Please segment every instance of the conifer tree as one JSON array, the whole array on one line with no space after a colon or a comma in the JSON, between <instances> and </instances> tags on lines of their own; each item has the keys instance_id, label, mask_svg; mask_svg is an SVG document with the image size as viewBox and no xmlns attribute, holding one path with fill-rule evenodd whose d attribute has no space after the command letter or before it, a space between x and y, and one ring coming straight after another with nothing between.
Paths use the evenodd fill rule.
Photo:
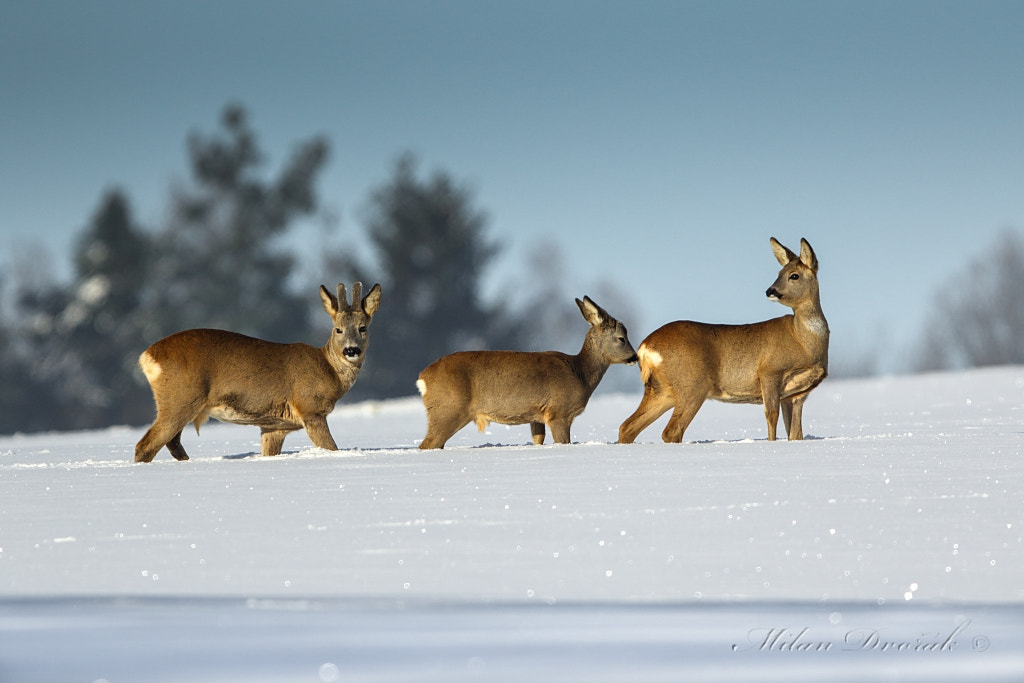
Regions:
<instances>
[{"instance_id":1,"label":"conifer tree","mask_svg":"<svg viewBox=\"0 0 1024 683\"><path fill-rule=\"evenodd\" d=\"M149 302L152 316L160 321L159 336L190 327L216 327L278 341L311 341L309 323L310 301L316 297L315 291L293 292L292 277L297 266L294 256L280 242L297 218L314 212L318 204L314 184L329 152L325 139L317 137L300 145L276 177L262 178L263 156L241 106L228 106L221 117L222 130L212 136L193 134L188 138L193 184L173 192L170 222L159 235L151 276L153 299Z\"/></svg>"},{"instance_id":2,"label":"conifer tree","mask_svg":"<svg viewBox=\"0 0 1024 683\"><path fill-rule=\"evenodd\" d=\"M348 253L338 259L339 271L369 282L381 281L385 298L375 322L373 341L358 389L363 396L401 396L415 393L415 381L420 370L441 356L458 350L514 347L515 337L500 308L489 306L481 299L481 284L487 268L500 252L500 245L486 236L487 218L484 212L474 206L471 191L457 184L449 174L440 170L425 180L417 176L415 159L407 153L396 162L392 178L372 192L366 216L366 228L379 270L376 274Z\"/></svg>"}]
</instances>

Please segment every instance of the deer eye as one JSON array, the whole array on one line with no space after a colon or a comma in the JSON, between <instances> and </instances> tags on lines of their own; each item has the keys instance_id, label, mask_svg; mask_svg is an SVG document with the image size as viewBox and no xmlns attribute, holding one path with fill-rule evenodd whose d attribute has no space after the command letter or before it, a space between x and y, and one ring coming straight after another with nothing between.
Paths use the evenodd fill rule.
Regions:
<instances>
[{"instance_id":1,"label":"deer eye","mask_svg":"<svg viewBox=\"0 0 1024 683\"><path fill-rule=\"evenodd\" d=\"M794 281L798 280L800 279L800 275L798 273L794 273L789 276L789 280Z\"/></svg>"},{"instance_id":2,"label":"deer eye","mask_svg":"<svg viewBox=\"0 0 1024 683\"><path fill-rule=\"evenodd\" d=\"M335 333L339 335L341 335L344 333L342 329L340 328L335 328Z\"/></svg>"},{"instance_id":3,"label":"deer eye","mask_svg":"<svg viewBox=\"0 0 1024 683\"><path fill-rule=\"evenodd\" d=\"M361 325L358 329L359 333L364 335L367 331L367 326L363 325Z\"/></svg>"}]
</instances>

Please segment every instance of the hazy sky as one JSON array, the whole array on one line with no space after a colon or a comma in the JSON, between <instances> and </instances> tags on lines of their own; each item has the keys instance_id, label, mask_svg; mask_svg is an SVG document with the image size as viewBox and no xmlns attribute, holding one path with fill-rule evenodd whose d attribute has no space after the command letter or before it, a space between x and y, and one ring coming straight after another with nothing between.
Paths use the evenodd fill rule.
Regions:
<instances>
[{"instance_id":1,"label":"hazy sky","mask_svg":"<svg viewBox=\"0 0 1024 683\"><path fill-rule=\"evenodd\" d=\"M634 342L665 321L682 318L722 322L754 321L787 312L763 296L779 270L767 242L772 235L793 248L806 236L819 254L823 305L833 331L833 358L837 363L882 341L885 367L899 366L937 287L957 287L956 276L1006 228L1024 229L1024 1L676 2L439 1L431 2L185 2L4 0L0 5L0 243L4 264L28 241L43 240L61 260L109 187L124 188L142 225L160 224L171 183L188 179L185 139L191 131L214 131L225 103L243 103L274 170L297 143L321 132L331 140L332 158L319 186L324 204L341 216L340 236L367 254L359 215L370 188L388 178L397 155L409 149L419 155L424 174L440 167L475 189L477 205L489 213L491 234L508 246L488 288L491 294L524 286L526 255L534 244L555 243L564 253L567 297L591 293L606 279L636 302L636 311L610 311L630 324ZM312 227L299 250L315 253Z\"/></svg>"}]
</instances>

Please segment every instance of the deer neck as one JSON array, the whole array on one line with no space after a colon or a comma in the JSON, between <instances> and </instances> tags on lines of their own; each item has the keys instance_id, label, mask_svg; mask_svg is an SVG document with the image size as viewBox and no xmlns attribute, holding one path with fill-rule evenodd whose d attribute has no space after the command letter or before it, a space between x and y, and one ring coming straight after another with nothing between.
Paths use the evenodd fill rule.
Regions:
<instances>
[{"instance_id":1,"label":"deer neck","mask_svg":"<svg viewBox=\"0 0 1024 683\"><path fill-rule=\"evenodd\" d=\"M597 348L597 343L588 335L580 352L574 357L577 374L588 388L593 391L600 382L609 367L609 363L603 360Z\"/></svg>"},{"instance_id":2,"label":"deer neck","mask_svg":"<svg viewBox=\"0 0 1024 683\"><path fill-rule=\"evenodd\" d=\"M806 346L813 347L822 345L827 347L830 330L822 310L818 293L814 292L812 296L794 308L793 324L795 336Z\"/></svg>"},{"instance_id":3,"label":"deer neck","mask_svg":"<svg viewBox=\"0 0 1024 683\"><path fill-rule=\"evenodd\" d=\"M340 379L344 381L354 382L360 371L362 365L356 365L347 360L335 344L329 343L320 349L327 361Z\"/></svg>"}]
</instances>

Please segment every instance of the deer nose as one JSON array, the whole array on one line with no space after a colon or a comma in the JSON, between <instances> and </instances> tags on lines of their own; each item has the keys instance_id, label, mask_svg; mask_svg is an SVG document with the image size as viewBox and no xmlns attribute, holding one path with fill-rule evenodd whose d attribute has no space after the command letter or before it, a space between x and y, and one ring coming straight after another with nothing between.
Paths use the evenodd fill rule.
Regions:
<instances>
[{"instance_id":1,"label":"deer nose","mask_svg":"<svg viewBox=\"0 0 1024 683\"><path fill-rule=\"evenodd\" d=\"M773 286L766 291L766 296L770 299L781 299L782 296Z\"/></svg>"},{"instance_id":2,"label":"deer nose","mask_svg":"<svg viewBox=\"0 0 1024 683\"><path fill-rule=\"evenodd\" d=\"M347 347L343 350L343 355L349 358L359 357L362 351L359 347L351 346Z\"/></svg>"}]
</instances>

